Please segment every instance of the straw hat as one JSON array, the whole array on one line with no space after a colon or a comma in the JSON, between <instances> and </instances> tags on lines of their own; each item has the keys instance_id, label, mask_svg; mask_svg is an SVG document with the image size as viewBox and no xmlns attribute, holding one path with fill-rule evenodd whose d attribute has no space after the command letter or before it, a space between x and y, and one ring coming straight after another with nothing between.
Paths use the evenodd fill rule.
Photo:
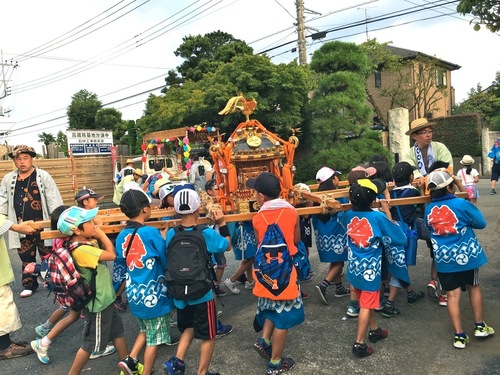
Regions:
<instances>
[{"instance_id":1,"label":"straw hat","mask_svg":"<svg viewBox=\"0 0 500 375\"><path fill-rule=\"evenodd\" d=\"M461 161L460 160L460 164L465 165L470 165L474 164L475 160L469 155L464 155Z\"/></svg>"},{"instance_id":2,"label":"straw hat","mask_svg":"<svg viewBox=\"0 0 500 375\"><path fill-rule=\"evenodd\" d=\"M425 118L419 118L413 121L412 121L410 126L410 130L406 131L405 135L410 135L419 130L425 128L432 126L434 126L437 124L434 122L430 122Z\"/></svg>"},{"instance_id":3,"label":"straw hat","mask_svg":"<svg viewBox=\"0 0 500 375\"><path fill-rule=\"evenodd\" d=\"M134 163L132 159L130 159L130 158L126 160L126 164L133 164Z\"/></svg>"}]
</instances>

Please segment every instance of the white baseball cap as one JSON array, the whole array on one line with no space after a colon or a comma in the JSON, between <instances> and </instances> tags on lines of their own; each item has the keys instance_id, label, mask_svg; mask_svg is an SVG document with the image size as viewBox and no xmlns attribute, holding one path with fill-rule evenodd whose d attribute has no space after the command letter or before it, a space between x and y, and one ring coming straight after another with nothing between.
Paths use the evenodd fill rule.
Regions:
<instances>
[{"instance_id":1,"label":"white baseball cap","mask_svg":"<svg viewBox=\"0 0 500 375\"><path fill-rule=\"evenodd\" d=\"M177 213L182 214L188 214L193 213L200 207L201 203L200 197L199 197L198 193L191 189L187 188L179 190L175 195L174 198L174 208Z\"/></svg>"}]
</instances>

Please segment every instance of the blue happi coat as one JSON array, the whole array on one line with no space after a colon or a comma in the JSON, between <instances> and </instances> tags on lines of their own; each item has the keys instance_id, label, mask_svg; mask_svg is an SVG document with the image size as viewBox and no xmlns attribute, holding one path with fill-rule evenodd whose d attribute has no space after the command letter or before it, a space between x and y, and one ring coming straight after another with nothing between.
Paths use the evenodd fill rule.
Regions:
<instances>
[{"instance_id":1,"label":"blue happi coat","mask_svg":"<svg viewBox=\"0 0 500 375\"><path fill-rule=\"evenodd\" d=\"M425 224L430 228L430 232L436 268L438 272L447 273L465 271L478 268L487 263L487 258L473 230L473 229L482 229L486 227L486 220L478 208L473 204L466 200L459 198L452 194L448 194L441 198L435 199L427 205L424 216Z\"/></svg>"},{"instance_id":2,"label":"blue happi coat","mask_svg":"<svg viewBox=\"0 0 500 375\"><path fill-rule=\"evenodd\" d=\"M338 220L343 216L344 212L339 212L331 215L328 221L324 222L316 215L312 215L312 222L314 230L316 245L320 261L328 263L333 262L344 262L348 259L346 230L345 229Z\"/></svg>"},{"instance_id":3,"label":"blue happi coat","mask_svg":"<svg viewBox=\"0 0 500 375\"><path fill-rule=\"evenodd\" d=\"M369 209L365 210L350 210L345 212L342 222L347 233L347 242L349 254L347 273L347 278L351 285L360 290L367 291L376 291L381 289L381 264L382 256L385 256L389 272L398 279L409 282L409 277L406 265L405 250L406 235L398 224L388 219L384 213Z\"/></svg>"}]
</instances>

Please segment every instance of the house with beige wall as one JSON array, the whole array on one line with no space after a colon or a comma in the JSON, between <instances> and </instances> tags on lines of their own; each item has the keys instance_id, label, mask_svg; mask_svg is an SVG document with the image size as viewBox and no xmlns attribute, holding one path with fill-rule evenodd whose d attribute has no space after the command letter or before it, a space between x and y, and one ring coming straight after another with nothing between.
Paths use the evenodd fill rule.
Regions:
<instances>
[{"instance_id":1,"label":"house with beige wall","mask_svg":"<svg viewBox=\"0 0 500 375\"><path fill-rule=\"evenodd\" d=\"M421 117L433 118L450 116L452 108L455 103L455 92L452 85L451 72L460 69L460 66L420 52L392 46L386 46L392 54L398 56L403 64L399 71L388 70L381 66L379 70L367 79L367 87L369 95L376 104L377 110L374 110L374 124L378 121L387 126L387 112L394 108L403 107L409 109L409 122ZM382 119L378 120L381 115Z\"/></svg>"}]
</instances>

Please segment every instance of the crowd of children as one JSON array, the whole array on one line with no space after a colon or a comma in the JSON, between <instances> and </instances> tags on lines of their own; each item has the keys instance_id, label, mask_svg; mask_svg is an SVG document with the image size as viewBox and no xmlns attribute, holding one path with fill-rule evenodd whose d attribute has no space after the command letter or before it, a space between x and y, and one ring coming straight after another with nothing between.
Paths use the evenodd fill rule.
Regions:
<instances>
[{"instance_id":1,"label":"crowd of children","mask_svg":"<svg viewBox=\"0 0 500 375\"><path fill-rule=\"evenodd\" d=\"M312 242L312 228L320 262L328 264L326 275L313 289L321 304L328 304L328 288L334 286L334 297L350 296L346 315L357 318L357 332L351 352L358 357L370 356L375 351L366 341L374 343L388 337L388 330L379 326L374 311L381 311L384 318L397 317L401 312L394 302L399 289L405 289L408 305L413 305L426 295L412 287L407 267L413 265L410 234L429 229L427 241L433 260L433 285L437 296L445 298L454 333L453 346L464 349L470 338L463 329L460 311L460 292L468 290L474 318L474 336L489 337L495 331L484 322L478 270L487 262L486 256L473 231L485 227L486 223L477 206L477 174L471 166L475 161L466 154L460 162L464 167L456 177L439 161L429 168L425 185L413 184L414 167L406 161L396 163L391 170L386 159L376 157L365 166L356 166L349 174L349 194L338 201L353 204L350 210L299 217L295 207L281 197L280 180L272 173L264 172L246 181L247 188L255 190L255 201L260 208L251 221L226 224L223 212L216 207L210 211L213 226L197 226L201 205L200 196L195 187L189 184L175 187L166 179L153 182L152 196L160 199L160 207L174 210L181 224L165 233L145 223L151 218L151 199L139 185L125 187L119 202L120 209L129 219L113 243L101 229L97 205L102 196L87 188L75 196L78 206L61 206L52 213L52 229L58 229L65 237L54 241L54 248L67 248L81 277L88 282L95 278L94 297L83 309L75 309L58 299L60 306L45 322L35 328L38 338L30 344L43 364L49 363L48 349L57 336L82 316L85 320L83 340L68 373L79 374L88 359L118 352L118 366L124 374L152 374L159 344L174 344L169 328L176 324L181 334L175 355L164 362L163 369L168 375L184 374L187 364L185 358L194 338L201 340L197 374L217 375L209 369L216 339L232 331L232 327L218 321L217 299L230 293L239 294L238 280L257 297L257 310L253 324L258 336L253 348L267 361L266 374L273 375L288 371L295 366L295 360L283 355L289 329L299 326L305 319L303 302L308 296L301 291L300 284L311 280L313 273L307 260ZM182 243L188 251L208 253L205 265L211 274L183 284L180 270L186 270L177 254ZM338 188L340 172L324 165L316 173L317 193L329 192ZM128 310L136 318L139 332L131 350L126 345L122 321L118 311ZM233 276L222 279L227 260L224 252L232 250L240 264ZM392 199L419 197L429 193L432 201L426 205L391 204ZM462 190L471 184L475 187L470 203L453 195L457 186ZM219 186L210 179L204 189L216 202ZM29 264L24 271L36 274L38 270L35 264ZM113 273L109 272L106 261L113 262ZM345 272L349 287L341 281ZM127 303L120 297L123 290ZM274 271L275 278L268 277ZM176 323L172 318L175 310Z\"/></svg>"}]
</instances>

